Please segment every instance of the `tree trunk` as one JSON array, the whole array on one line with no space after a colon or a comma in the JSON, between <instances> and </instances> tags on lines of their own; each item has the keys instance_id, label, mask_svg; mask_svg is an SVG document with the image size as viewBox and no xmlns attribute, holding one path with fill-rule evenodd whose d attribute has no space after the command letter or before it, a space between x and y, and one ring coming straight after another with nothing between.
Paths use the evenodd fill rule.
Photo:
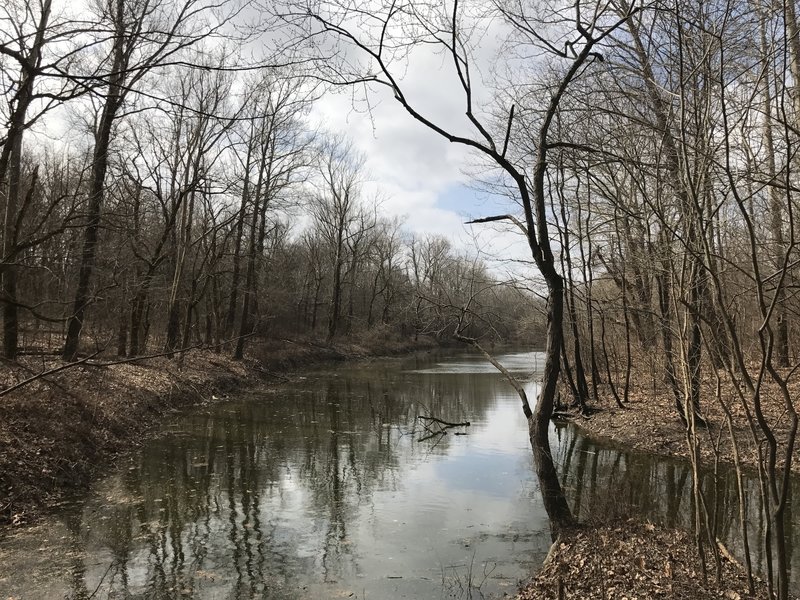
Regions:
<instances>
[{"instance_id":1,"label":"tree trunk","mask_svg":"<svg viewBox=\"0 0 800 600\"><path fill-rule=\"evenodd\" d=\"M681 420L685 423L685 418L683 410L683 399L678 382L674 361L672 321L670 314L670 305L669 294L671 278L670 263L669 259L663 259L662 264L662 272L656 274L656 280L658 291L660 327L661 328L664 357L664 370L666 382L673 395L676 410Z\"/></svg>"},{"instance_id":2,"label":"tree trunk","mask_svg":"<svg viewBox=\"0 0 800 600\"><path fill-rule=\"evenodd\" d=\"M85 231L78 278L72 312L68 321L67 334L62 356L65 361L74 361L77 356L86 309L90 301L90 286L95 264L105 187L105 179L108 163L108 154L114 121L124 98L124 85L128 60L125 51L125 37L124 0L116 0L114 55L106 99L98 126L92 160L90 188L87 211L87 225Z\"/></svg>"},{"instance_id":3,"label":"tree trunk","mask_svg":"<svg viewBox=\"0 0 800 600\"><path fill-rule=\"evenodd\" d=\"M135 298L131 309L130 324L130 356L136 356L144 351L144 346L140 334L142 330L142 322L145 309L147 293L145 289L140 289Z\"/></svg>"},{"instance_id":4,"label":"tree trunk","mask_svg":"<svg viewBox=\"0 0 800 600\"><path fill-rule=\"evenodd\" d=\"M764 80L764 124L763 129L769 182L770 227L772 234L772 265L777 271L782 268L786 246L783 232L784 224L783 203L784 199L778 187L772 120L772 105L771 80L769 76L769 69L765 69L763 74ZM787 367L789 363L789 340L788 313L786 307L786 292L785 285L781 285L776 291L775 316L776 320L775 361L778 367ZM760 18L760 38L763 54L767 53L767 43L764 20ZM787 2L787 26L792 36L792 22L788 10L794 11L792 2ZM797 87L794 96L795 102L800 101L796 96ZM793 39L790 48L798 41ZM794 24L794 36L798 35ZM795 76L794 62L792 72Z\"/></svg>"},{"instance_id":5,"label":"tree trunk","mask_svg":"<svg viewBox=\"0 0 800 600\"><path fill-rule=\"evenodd\" d=\"M17 222L21 189L21 174L22 141L26 123L27 111L33 99L33 87L36 74L41 62L41 55L45 42L45 35L51 11L51 0L45 0L30 53L22 67L19 88L16 97L16 105L10 117L5 141L0 158L0 193L5 192L5 205L3 227L3 261L2 282L3 304L3 336L4 356L12 361L17 357L19 330L17 288L17 269L13 257L17 250L18 235ZM38 172L38 167L34 172L30 186L31 192L35 188Z\"/></svg>"},{"instance_id":6,"label":"tree trunk","mask_svg":"<svg viewBox=\"0 0 800 600\"><path fill-rule=\"evenodd\" d=\"M343 261L342 256L343 248L342 233L340 232L338 236L334 259L333 277L329 315L328 331L327 336L329 342L336 336L340 313L342 277L342 273Z\"/></svg>"},{"instance_id":7,"label":"tree trunk","mask_svg":"<svg viewBox=\"0 0 800 600\"><path fill-rule=\"evenodd\" d=\"M241 201L237 217L234 238L234 247L231 285L231 289L225 321L225 337L232 335L235 320L235 316L241 277L241 253L244 234L244 225L249 195L250 170L253 144L251 139L248 144Z\"/></svg>"},{"instance_id":8,"label":"tree trunk","mask_svg":"<svg viewBox=\"0 0 800 600\"><path fill-rule=\"evenodd\" d=\"M259 209L265 183L265 172L268 156L268 152L264 151L259 162L259 173L254 196L253 210L250 227L248 259L242 305L239 334L234 352L234 359L239 360L243 358L245 343L245 337L251 333L252 326L250 320L252 312L252 302L255 291L255 282L259 220L260 213Z\"/></svg>"},{"instance_id":9,"label":"tree trunk","mask_svg":"<svg viewBox=\"0 0 800 600\"><path fill-rule=\"evenodd\" d=\"M128 330L128 320L124 307L120 309L118 328L117 345L117 355L121 357L127 356Z\"/></svg>"},{"instance_id":10,"label":"tree trunk","mask_svg":"<svg viewBox=\"0 0 800 600\"><path fill-rule=\"evenodd\" d=\"M552 457L549 441L549 426L553 408L558 378L560 349L563 343L563 333L561 325L563 317L563 286L560 277L553 271L548 278L547 343L545 351L546 357L541 392L535 409L528 419L530 440L533 452L535 466L545 507L551 526L551 536L554 541L561 530L574 525L574 520L561 487Z\"/></svg>"}]
</instances>

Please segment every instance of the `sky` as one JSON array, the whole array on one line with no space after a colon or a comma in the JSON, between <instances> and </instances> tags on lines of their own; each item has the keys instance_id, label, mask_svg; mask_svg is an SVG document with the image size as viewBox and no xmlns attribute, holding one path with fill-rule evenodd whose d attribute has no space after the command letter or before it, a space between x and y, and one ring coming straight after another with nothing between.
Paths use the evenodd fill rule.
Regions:
<instances>
[{"instance_id":1,"label":"sky","mask_svg":"<svg viewBox=\"0 0 800 600\"><path fill-rule=\"evenodd\" d=\"M328 92L312 109L311 122L336 135L347 135L363 156L366 176L365 196L378 194L383 198L382 209L386 215L404 219L406 230L419 234L436 234L446 236L456 248L473 254L479 251L495 273L501 274L510 269L519 274L521 265L507 260L530 260L530 252L523 237L507 224L464 225L471 219L506 213L518 214L519 209L512 200L482 191L474 176L477 154L464 146L449 142L411 117L385 88L369 91L369 104L353 97L352 89ZM427 49L415 52L403 70L401 88L414 106L428 118L449 130L474 137L475 131L467 121L463 92L459 89L451 64ZM491 92L485 85L477 93L479 105L491 102ZM481 60L489 63L493 44L490 40Z\"/></svg>"},{"instance_id":2,"label":"sky","mask_svg":"<svg viewBox=\"0 0 800 600\"><path fill-rule=\"evenodd\" d=\"M434 234L447 237L456 249L473 254L478 252L499 276L509 269L519 274L531 269L507 260L530 260L530 253L522 236L507 224L464 225L467 220L493 215L519 212L513 201L481 191L470 170L477 157L462 145L450 143L409 116L387 89L376 89L368 94L369 103L354 97L352 88L329 92L314 105L310 118L311 125L336 135L347 136L364 158L365 201L379 196L384 216L401 218L406 230L419 235ZM451 131L472 137L477 133L467 120L463 93L460 89L451 60L428 46L414 51L395 73L411 103L427 117ZM489 72L502 38L501 31L489 30L480 37L480 45L476 48L472 74L478 111L492 102L491 87L483 84L482 74ZM73 145L86 136L73 136L76 124L63 112L44 123L32 134L48 138L51 143Z\"/></svg>"}]
</instances>

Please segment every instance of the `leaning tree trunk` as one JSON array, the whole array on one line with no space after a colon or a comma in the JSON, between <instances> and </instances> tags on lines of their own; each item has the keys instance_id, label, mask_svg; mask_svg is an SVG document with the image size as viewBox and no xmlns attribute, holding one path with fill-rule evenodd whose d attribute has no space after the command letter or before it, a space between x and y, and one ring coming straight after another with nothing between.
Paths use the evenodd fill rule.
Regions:
<instances>
[{"instance_id":1,"label":"leaning tree trunk","mask_svg":"<svg viewBox=\"0 0 800 600\"><path fill-rule=\"evenodd\" d=\"M563 344L563 284L560 276L553 270L547 278L548 289L547 328L547 343L545 351L546 356L541 390L535 410L528 416L529 434L537 474L545 508L551 524L551 534L554 541L561 530L574 524L574 519L561 487L552 457L549 439L549 425L553 409L559 372L560 349Z\"/></svg>"},{"instance_id":2,"label":"leaning tree trunk","mask_svg":"<svg viewBox=\"0 0 800 600\"><path fill-rule=\"evenodd\" d=\"M594 48L635 13L634 9L626 8L617 24L602 31L589 31L579 24L577 31L581 37L572 47L573 51L570 64L552 91L535 139L536 154L530 177L506 156L514 118L514 107L509 111L505 137L502 145L497 144L471 111L471 84L461 67L465 61L454 44L447 48L455 60L456 68L468 101L468 116L483 137L475 139L454 134L441 127L416 110L392 76L385 62L376 54L372 54L378 68L386 78L384 82L394 90L394 97L413 118L449 141L476 149L511 177L518 192L525 217L524 224L511 215L500 215L483 221L509 219L525 232L533 259L548 288L547 335L544 372L536 409L531 412L522 389L523 408L529 423L530 439L546 505L554 534L574 521L563 494L552 493L561 490L553 463L548 438L550 420L554 407L560 370L561 351L563 343L563 307L564 297L563 280L557 269L550 242L547 205L548 192L545 182L548 166L548 152L553 146L549 137L550 129L559 110L561 101L576 78L598 54ZM331 25L330 29L352 41L358 39L357 35L341 27L335 27L324 17L311 11L309 16L324 24ZM457 39L457 3L453 8L453 39ZM373 50L362 44L361 49L370 54Z\"/></svg>"},{"instance_id":3,"label":"leaning tree trunk","mask_svg":"<svg viewBox=\"0 0 800 600\"><path fill-rule=\"evenodd\" d=\"M522 408L528 422L529 438L533 452L534 462L541 493L551 528L551 536L554 541L562 530L574 526L575 522L560 483L553 459L549 441L549 425L553 407L547 408L546 393L554 394L554 387L547 391L546 382L558 378L558 354L554 365L551 360L546 360L544 370L544 379L537 404L536 409L532 411L523 385L498 360L482 347L476 338L467 337L461 334L462 327L460 322L453 338L472 346L483 354L491 364L501 372L516 391L521 401ZM556 298L556 302L548 301L548 343L545 355L552 357L554 351L560 352L557 348L563 344L559 316L563 311L563 289L559 289L559 281L554 280L550 289L550 298ZM544 409L542 399L545 398Z\"/></svg>"}]
</instances>

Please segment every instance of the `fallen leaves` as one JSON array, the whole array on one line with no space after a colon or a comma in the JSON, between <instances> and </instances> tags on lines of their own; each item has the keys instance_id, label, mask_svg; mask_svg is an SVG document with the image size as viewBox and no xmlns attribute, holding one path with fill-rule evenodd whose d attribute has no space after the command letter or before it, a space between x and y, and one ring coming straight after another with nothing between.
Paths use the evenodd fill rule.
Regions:
<instances>
[{"instance_id":1,"label":"fallen leaves","mask_svg":"<svg viewBox=\"0 0 800 600\"><path fill-rule=\"evenodd\" d=\"M576 417L574 421L579 427L597 436L609 439L628 448L688 459L688 453L684 428L677 415L673 395L660 381L653 382L653 375L634 367L626 410L618 408L608 389L601 385L599 402L589 418ZM720 396L731 412L733 426L742 464L755 470L758 465L757 445L753 441L747 415L730 382L724 380ZM724 463L733 464L733 455L724 412L716 399L715 380L709 372L702 382L702 413L711 426L710 430L715 438L720 434L719 458ZM790 419L786 418L785 401L774 385L764 384L761 395L761 409L782 448L785 444L790 430ZM710 465L714 463L715 450L704 436L700 436L699 451L702 464ZM789 389L792 398L800 399L800 379L792 379ZM800 474L800 461L794 461L791 469ZM796 409L800 410L800 401L796 401Z\"/></svg>"},{"instance_id":2,"label":"fallen leaves","mask_svg":"<svg viewBox=\"0 0 800 600\"><path fill-rule=\"evenodd\" d=\"M714 599L739 600L746 598L768 598L766 587L758 582L755 596L748 595L747 580L739 564L721 556L723 588L718 588L713 570L703 577L700 564L691 536L682 530L663 529L651 523L632 521L570 531L562 534L541 571L517 596L517 600L559 600L563 599L610 600L639 600L665 598L679 600L709 600ZM713 560L707 560L707 564L713 565Z\"/></svg>"},{"instance_id":3,"label":"fallen leaves","mask_svg":"<svg viewBox=\"0 0 800 600\"><path fill-rule=\"evenodd\" d=\"M115 454L137 445L152 424L156 424L171 409L209 398L218 389L239 380L246 381L248 373L246 365L222 358L210 351L198 351L185 358L182 370L176 362L164 358L154 359L141 364L125 364L89 369L78 366L60 372L4 396L0 408L0 524L23 525L35 518L38 512L56 505L66 491L83 488L96 471ZM17 364L5 364L0 371L0 382L10 385L59 363L55 357L46 365L23 357Z\"/></svg>"}]
</instances>

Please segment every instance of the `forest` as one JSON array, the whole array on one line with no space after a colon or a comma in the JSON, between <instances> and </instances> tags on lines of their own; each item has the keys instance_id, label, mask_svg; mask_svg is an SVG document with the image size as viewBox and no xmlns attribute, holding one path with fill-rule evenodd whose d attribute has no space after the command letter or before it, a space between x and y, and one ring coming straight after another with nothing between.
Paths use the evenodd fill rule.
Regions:
<instances>
[{"instance_id":1,"label":"forest","mask_svg":"<svg viewBox=\"0 0 800 600\"><path fill-rule=\"evenodd\" d=\"M440 331L447 323L418 298L448 296L453 304L466 294L468 280L485 288L486 306L507 305L510 311L492 326L509 338L531 303L520 290L498 286L482 264L440 236L410 234L398 220L381 216L380 206L363 194L363 161L350 142L310 129L304 118L321 87L282 68L236 66L218 30L229 21L210 23L204 15L215 7L194 3L154 7L147 3L104 6L89 27L49 5L8 5L3 58L5 123L0 171L4 185L3 336L5 357L58 351L65 360L75 360L81 352L114 352L120 356L135 356L199 345L229 347L241 359L249 335L313 334L329 340L338 334L388 327L409 335L415 331ZM49 136L50 127L69 131Z\"/></svg>"},{"instance_id":2,"label":"forest","mask_svg":"<svg viewBox=\"0 0 800 600\"><path fill-rule=\"evenodd\" d=\"M790 482L797 472L798 314L797 282L800 151L800 34L793 0L378 0L363 6L342 0L99 0L70 5L49 0L9 0L0 10L0 194L2 257L0 264L3 354L8 363L39 356L47 367L95 358L169 356L200 347L241 360L257 340L303 339L323 343L350 336L456 339L494 358L490 346L499 340L544 349L545 363L536 402L515 382L529 427L537 473L547 482L554 471L547 437L553 412L588 417L602 405L632 412L645 389L664 401L661 422L676 424L694 480L694 542L722 577L711 493L701 485L701 466L735 465L744 545L763 544L769 598L790 598ZM469 216L470 227L503 229L521 236L530 251L521 272L492 268L480 253L441 236L416 233L385 213L355 139L310 125L312 106L331 93L351 94L355 103L387 102L419 126L471 152L465 169L476 187L504 201L507 211ZM765 525L761 540L748 540L742 472L756 470ZM427 111L424 95L408 90L411 75L429 77L432 92L460 106L459 121L443 121ZM575 524L556 479L548 507L555 534ZM438 70L419 74L421 56L435 56ZM746 559L750 592L755 582Z\"/></svg>"}]
</instances>

